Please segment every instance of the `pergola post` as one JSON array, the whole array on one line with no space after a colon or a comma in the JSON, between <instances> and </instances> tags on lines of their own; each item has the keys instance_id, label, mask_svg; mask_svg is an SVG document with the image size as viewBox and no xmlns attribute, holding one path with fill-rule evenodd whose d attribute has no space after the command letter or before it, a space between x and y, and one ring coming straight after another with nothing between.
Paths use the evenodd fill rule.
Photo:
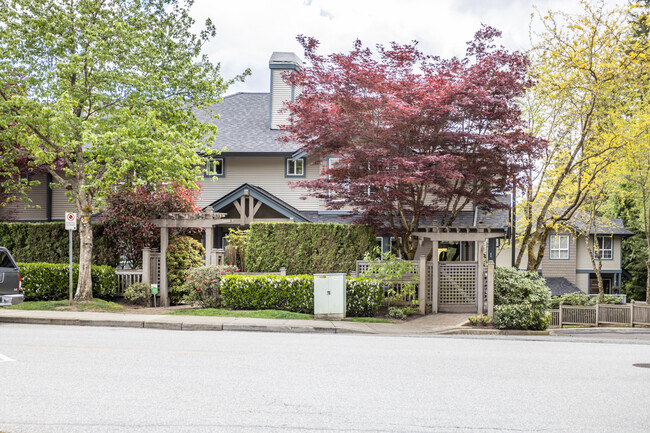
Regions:
<instances>
[{"instance_id":1,"label":"pergola post","mask_svg":"<svg viewBox=\"0 0 650 433\"><path fill-rule=\"evenodd\" d=\"M151 249L147 247L142 249L142 282L147 284L151 284Z\"/></svg>"},{"instance_id":2,"label":"pergola post","mask_svg":"<svg viewBox=\"0 0 650 433\"><path fill-rule=\"evenodd\" d=\"M428 287L427 286L427 268L426 255L421 255L419 259L419 283L418 294L419 310L420 314L425 315L426 313L426 304Z\"/></svg>"},{"instance_id":3,"label":"pergola post","mask_svg":"<svg viewBox=\"0 0 650 433\"><path fill-rule=\"evenodd\" d=\"M161 306L169 306L170 302L168 294L168 289L167 262L166 255L169 243L169 228L206 228L206 262L212 262L213 230L214 225L232 224L232 220L223 218L226 214L213 212L211 207L200 213L186 212L164 214L151 220L152 223L161 229L161 244L159 292L160 294Z\"/></svg>"},{"instance_id":4,"label":"pergola post","mask_svg":"<svg viewBox=\"0 0 650 433\"><path fill-rule=\"evenodd\" d=\"M207 226L205 229L205 263L207 266L215 264L213 261L212 252L213 247L214 243L213 238L213 232L214 230L212 226Z\"/></svg>"},{"instance_id":5,"label":"pergola post","mask_svg":"<svg viewBox=\"0 0 650 433\"><path fill-rule=\"evenodd\" d=\"M432 242L432 272L431 277L432 297L431 301L432 303L432 313L438 313L439 293L439 262L438 251L439 241L434 239Z\"/></svg>"},{"instance_id":6,"label":"pergola post","mask_svg":"<svg viewBox=\"0 0 650 433\"><path fill-rule=\"evenodd\" d=\"M160 290L161 306L167 307L171 304L169 302L168 291L167 261L166 257L169 241L168 227L161 227L161 245L160 268Z\"/></svg>"},{"instance_id":7,"label":"pergola post","mask_svg":"<svg viewBox=\"0 0 650 433\"><path fill-rule=\"evenodd\" d=\"M476 248L477 276L476 280L477 300L477 314L483 314L484 300L484 294L485 280L483 260L484 241L475 241Z\"/></svg>"},{"instance_id":8,"label":"pergola post","mask_svg":"<svg viewBox=\"0 0 650 433\"><path fill-rule=\"evenodd\" d=\"M490 318L494 318L494 285L495 265L494 261L488 261L488 287L487 310L487 314Z\"/></svg>"}]
</instances>

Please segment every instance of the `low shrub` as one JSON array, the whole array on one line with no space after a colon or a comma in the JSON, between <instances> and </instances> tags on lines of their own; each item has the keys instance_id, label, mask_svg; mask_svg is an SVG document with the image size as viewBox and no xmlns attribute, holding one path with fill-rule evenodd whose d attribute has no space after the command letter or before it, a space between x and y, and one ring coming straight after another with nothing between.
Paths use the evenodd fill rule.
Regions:
<instances>
[{"instance_id":1,"label":"low shrub","mask_svg":"<svg viewBox=\"0 0 650 433\"><path fill-rule=\"evenodd\" d=\"M348 277L346 280L346 287L347 315L351 317L373 317L379 309L383 300L383 292L382 283L375 279L360 277L356 278Z\"/></svg>"},{"instance_id":2,"label":"low shrub","mask_svg":"<svg viewBox=\"0 0 650 433\"><path fill-rule=\"evenodd\" d=\"M68 299L69 293L69 265L65 264L35 263L18 263L22 280L23 293L26 301L43 301ZM117 291L117 280L115 268L107 266L91 266L91 277L93 288L93 297L103 299L109 299L115 296ZM78 278L78 265L73 265L73 286L76 290Z\"/></svg>"},{"instance_id":3,"label":"low shrub","mask_svg":"<svg viewBox=\"0 0 650 433\"><path fill-rule=\"evenodd\" d=\"M185 303L192 305L198 305L202 308L218 308L221 304L220 284L222 277L235 273L239 271L237 267L228 265L218 266L202 266L190 269L187 273L186 288L187 294L183 299Z\"/></svg>"},{"instance_id":4,"label":"low shrub","mask_svg":"<svg viewBox=\"0 0 650 433\"><path fill-rule=\"evenodd\" d=\"M168 275L169 289L169 299L171 304L178 304L185 296L189 294L189 290L185 283L187 280L187 271L192 268L200 266L204 263L204 257L205 249L198 241L188 236L176 235L171 238L169 244L167 252Z\"/></svg>"},{"instance_id":5,"label":"low shrub","mask_svg":"<svg viewBox=\"0 0 650 433\"><path fill-rule=\"evenodd\" d=\"M231 275L225 275L221 282L221 292L223 307L239 310L244 309L256 310L265 309L273 309L313 314L313 275L282 276L274 275L251 276Z\"/></svg>"},{"instance_id":6,"label":"low shrub","mask_svg":"<svg viewBox=\"0 0 650 433\"><path fill-rule=\"evenodd\" d=\"M595 305L599 298L597 297L590 297L586 294L581 292L574 292L576 293L571 293L560 296L554 296L551 298L550 309L558 309L561 301L564 305L579 306L591 306ZM605 304L617 304L621 303L621 298L614 295L605 295Z\"/></svg>"},{"instance_id":7,"label":"low shrub","mask_svg":"<svg viewBox=\"0 0 650 433\"><path fill-rule=\"evenodd\" d=\"M133 303L145 306L149 306L150 300L152 295L151 292L151 285L147 283L135 283L126 288L124 293L124 297L129 301Z\"/></svg>"},{"instance_id":8,"label":"low shrub","mask_svg":"<svg viewBox=\"0 0 650 433\"><path fill-rule=\"evenodd\" d=\"M470 325L475 326L488 326L492 321L492 319L488 316L484 314L480 314L482 315L478 315L470 316L468 319Z\"/></svg>"},{"instance_id":9,"label":"low shrub","mask_svg":"<svg viewBox=\"0 0 650 433\"><path fill-rule=\"evenodd\" d=\"M312 275L283 276L269 275L259 276L225 275L222 279L220 289L223 306L232 309L272 309L313 314L314 281ZM380 307L383 296L383 290L379 281L366 278L347 278L346 296L347 300L347 315L354 317L372 317Z\"/></svg>"},{"instance_id":10,"label":"low shrub","mask_svg":"<svg viewBox=\"0 0 650 433\"><path fill-rule=\"evenodd\" d=\"M501 329L546 330L551 317L547 311L550 304L550 293L545 281L536 271L519 271L514 268L502 267L497 267L495 271L494 292L494 326Z\"/></svg>"},{"instance_id":11,"label":"low shrub","mask_svg":"<svg viewBox=\"0 0 650 433\"><path fill-rule=\"evenodd\" d=\"M389 307L387 317L394 319L401 320L405 320L407 317L407 315L403 308L397 307Z\"/></svg>"}]
</instances>

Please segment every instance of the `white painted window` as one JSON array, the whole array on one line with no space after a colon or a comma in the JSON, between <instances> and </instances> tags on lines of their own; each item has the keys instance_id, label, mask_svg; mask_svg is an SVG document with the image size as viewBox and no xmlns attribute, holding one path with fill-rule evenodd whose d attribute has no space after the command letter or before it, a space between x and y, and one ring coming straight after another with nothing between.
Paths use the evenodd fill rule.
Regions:
<instances>
[{"instance_id":1,"label":"white painted window","mask_svg":"<svg viewBox=\"0 0 650 433\"><path fill-rule=\"evenodd\" d=\"M224 158L213 158L206 161L205 172L207 176L223 176L225 172L224 169Z\"/></svg>"},{"instance_id":2,"label":"white painted window","mask_svg":"<svg viewBox=\"0 0 650 433\"><path fill-rule=\"evenodd\" d=\"M570 239L569 235L550 235L549 258L553 260L564 260L569 259L569 251Z\"/></svg>"},{"instance_id":3,"label":"white painted window","mask_svg":"<svg viewBox=\"0 0 650 433\"><path fill-rule=\"evenodd\" d=\"M376 239L378 243L380 250L381 255L383 256L384 251L383 244L383 237L376 237Z\"/></svg>"},{"instance_id":4,"label":"white painted window","mask_svg":"<svg viewBox=\"0 0 650 433\"><path fill-rule=\"evenodd\" d=\"M294 159L288 158L286 161L286 176L304 176L305 172L305 159L303 158Z\"/></svg>"},{"instance_id":5,"label":"white painted window","mask_svg":"<svg viewBox=\"0 0 650 433\"><path fill-rule=\"evenodd\" d=\"M598 251L594 251L596 258L599 254L601 259L606 260L611 260L613 257L613 240L611 236L597 236L598 247Z\"/></svg>"}]
</instances>

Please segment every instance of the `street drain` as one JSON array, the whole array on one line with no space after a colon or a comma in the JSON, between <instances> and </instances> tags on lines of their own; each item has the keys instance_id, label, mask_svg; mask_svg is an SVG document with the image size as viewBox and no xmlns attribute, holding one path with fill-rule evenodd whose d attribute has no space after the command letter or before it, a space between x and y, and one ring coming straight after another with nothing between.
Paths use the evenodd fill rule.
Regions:
<instances>
[{"instance_id":1,"label":"street drain","mask_svg":"<svg viewBox=\"0 0 650 433\"><path fill-rule=\"evenodd\" d=\"M650 368L650 363L635 363L637 364L633 364L633 366L643 368Z\"/></svg>"}]
</instances>

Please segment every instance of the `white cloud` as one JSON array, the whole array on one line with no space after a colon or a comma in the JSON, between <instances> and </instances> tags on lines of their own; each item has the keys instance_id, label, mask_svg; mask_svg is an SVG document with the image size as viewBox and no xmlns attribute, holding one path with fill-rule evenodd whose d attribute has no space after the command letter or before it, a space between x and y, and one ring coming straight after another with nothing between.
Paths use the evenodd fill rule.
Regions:
<instances>
[{"instance_id":1,"label":"white cloud","mask_svg":"<svg viewBox=\"0 0 650 433\"><path fill-rule=\"evenodd\" d=\"M496 27L504 33L500 43L510 49L526 50L529 46L528 30L534 2L543 13L549 9L576 12L580 10L579 0L425 0L253 0L238 2L219 2L212 0L196 0L191 13L201 24L209 16L217 27L217 36L204 49L213 61L222 63L222 76L229 78L250 67L253 73L245 83L232 86L228 93L243 91L267 92L269 84L268 61L273 51L292 51L302 57L302 49L295 39L298 34L315 37L321 43L319 51L325 53L348 51L357 38L366 45L385 44L392 42L407 43L418 39L420 49L427 54L447 57L464 55L466 44L483 23Z\"/></svg>"}]
</instances>

